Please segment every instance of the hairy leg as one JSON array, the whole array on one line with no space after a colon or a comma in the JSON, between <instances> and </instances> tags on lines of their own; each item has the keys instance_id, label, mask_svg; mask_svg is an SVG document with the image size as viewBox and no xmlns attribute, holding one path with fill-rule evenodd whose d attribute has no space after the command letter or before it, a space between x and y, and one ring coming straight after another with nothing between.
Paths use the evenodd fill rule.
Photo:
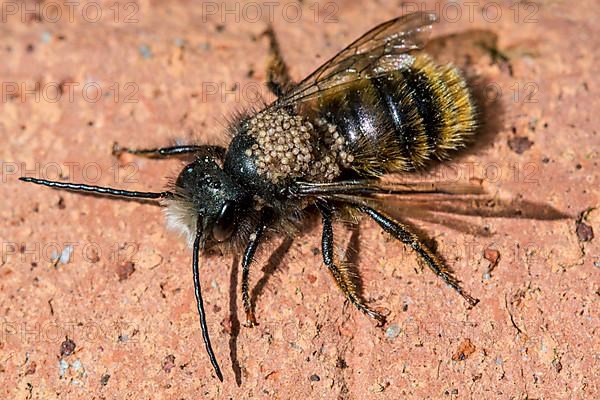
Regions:
<instances>
[{"instance_id":1,"label":"hairy leg","mask_svg":"<svg viewBox=\"0 0 600 400\"><path fill-rule=\"evenodd\" d=\"M452 270L441 262L438 258L425 244L421 242L417 236L408 229L408 227L392 218L373 208L365 206L359 206L358 209L368 215L387 232L397 239L410 246L425 262L432 271L455 290L472 306L476 305L480 301L467 294L460 285L460 281L454 276Z\"/></svg>"},{"instance_id":2,"label":"hairy leg","mask_svg":"<svg viewBox=\"0 0 600 400\"><path fill-rule=\"evenodd\" d=\"M351 273L346 268L338 266L335 261L334 250L334 243L331 211L328 205L319 204L319 209L321 213L323 224L322 247L322 254L324 263L328 268L335 280L338 286L342 291L347 299L362 312L370 317L376 319L382 325L385 321L385 317L379 313L369 308L359 296L356 284Z\"/></svg>"},{"instance_id":3,"label":"hairy leg","mask_svg":"<svg viewBox=\"0 0 600 400\"><path fill-rule=\"evenodd\" d=\"M203 152L211 153L217 156L221 157L225 154L225 149L219 146L201 145L186 145L147 149L133 149L125 147L121 147L116 141L113 145L112 153L115 157L125 153L137 155L150 158L165 158L173 156Z\"/></svg>"},{"instance_id":4,"label":"hairy leg","mask_svg":"<svg viewBox=\"0 0 600 400\"><path fill-rule=\"evenodd\" d=\"M271 25L270 24L264 33L264 35L268 37L270 42L269 53L269 60L267 66L267 84L270 90L278 97L284 94L292 88L295 85L290 76L288 68L282 56L278 41Z\"/></svg>"}]
</instances>

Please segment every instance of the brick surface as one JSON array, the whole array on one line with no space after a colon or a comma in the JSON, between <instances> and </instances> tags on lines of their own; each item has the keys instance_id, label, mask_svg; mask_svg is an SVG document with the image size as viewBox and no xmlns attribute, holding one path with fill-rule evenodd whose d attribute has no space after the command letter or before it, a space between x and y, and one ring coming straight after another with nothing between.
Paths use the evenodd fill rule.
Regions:
<instances>
[{"instance_id":1,"label":"brick surface","mask_svg":"<svg viewBox=\"0 0 600 400\"><path fill-rule=\"evenodd\" d=\"M442 165L431 170L438 177L481 178L495 200L480 211L468 202L471 217L442 214L417 226L429 235L469 292L482 300L473 310L418 262L414 255L364 220L359 234L358 261L367 300L389 311L387 326L380 328L346 304L320 261L318 225L313 223L292 243L276 240L262 251L251 275L259 325L251 330L240 325L244 318L239 291L240 272L232 256L213 255L202 260L202 277L212 341L226 379L223 385L213 375L199 332L190 270L191 255L182 239L165 230L160 207L79 195L22 184L16 178L23 174L85 182L142 190L159 190L182 167L178 161L154 161L125 156L118 161L109 154L114 141L133 147L151 147L177 142L226 143L224 116L256 102L256 91L270 99L263 85L268 44L260 36L270 15L264 7L261 21L246 3L232 3L144 1L79 3L71 12L64 5L58 18L51 2L27 2L28 12L22 2L4 2L0 35L2 101L0 105L2 258L0 269L0 394L1 398L178 399L213 398L523 398L590 399L599 397L599 316L600 227L598 169L597 75L599 30L595 2L477 2L472 6L438 2L441 18L433 36L456 35L433 42L430 49L464 67L487 97L486 124L476 144L455 159L455 169ZM398 1L303 2L272 5L272 20L294 77L301 78L360 34L380 22L419 6L435 11L434 3L412 3L400 8ZM516 199L548 205L570 216L559 220L498 217L500 199ZM337 225L340 251L352 239L349 230ZM484 256L493 250L500 254L495 267ZM426 218L430 215L402 209L403 215ZM577 231L585 223L585 241Z\"/></svg>"}]
</instances>

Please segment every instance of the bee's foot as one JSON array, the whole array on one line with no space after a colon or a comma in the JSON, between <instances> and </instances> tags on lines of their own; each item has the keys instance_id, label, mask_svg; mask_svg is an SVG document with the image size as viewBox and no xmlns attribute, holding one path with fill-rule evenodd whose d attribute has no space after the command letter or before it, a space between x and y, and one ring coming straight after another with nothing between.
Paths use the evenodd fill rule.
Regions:
<instances>
[{"instance_id":1,"label":"bee's foot","mask_svg":"<svg viewBox=\"0 0 600 400\"><path fill-rule=\"evenodd\" d=\"M253 312L246 312L246 323L243 325L246 327L251 328L257 325L259 325L258 324L255 317Z\"/></svg>"}]
</instances>

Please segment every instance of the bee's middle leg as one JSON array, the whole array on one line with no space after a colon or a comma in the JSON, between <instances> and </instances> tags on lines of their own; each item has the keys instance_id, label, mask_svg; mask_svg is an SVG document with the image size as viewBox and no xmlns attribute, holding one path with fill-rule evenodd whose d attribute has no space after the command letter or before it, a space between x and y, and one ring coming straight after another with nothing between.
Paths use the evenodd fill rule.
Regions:
<instances>
[{"instance_id":1,"label":"bee's middle leg","mask_svg":"<svg viewBox=\"0 0 600 400\"><path fill-rule=\"evenodd\" d=\"M373 310L366 305L358 293L358 289L353 276L348 269L336 265L334 258L334 243L331 211L328 205L319 204L318 207L321 213L323 225L322 246L322 253L324 264L328 267L338 286L342 291L347 299L357 308L362 312L378 321L379 324L383 324L386 318L381 314Z\"/></svg>"},{"instance_id":2,"label":"bee's middle leg","mask_svg":"<svg viewBox=\"0 0 600 400\"><path fill-rule=\"evenodd\" d=\"M269 58L267 66L267 86L278 98L290 90L294 85L289 73L288 67L283 58L281 52L275 33L271 24L270 24L263 34L268 37L270 42L269 53Z\"/></svg>"}]
</instances>

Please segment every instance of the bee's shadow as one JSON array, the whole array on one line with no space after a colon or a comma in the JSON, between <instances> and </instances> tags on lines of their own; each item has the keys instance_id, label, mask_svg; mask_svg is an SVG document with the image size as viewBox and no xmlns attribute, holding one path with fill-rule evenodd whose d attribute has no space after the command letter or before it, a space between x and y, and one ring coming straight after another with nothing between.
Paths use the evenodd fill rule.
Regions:
<instances>
[{"instance_id":1,"label":"bee's shadow","mask_svg":"<svg viewBox=\"0 0 600 400\"><path fill-rule=\"evenodd\" d=\"M237 386L241 386L241 376L242 374L240 364L237 355L237 340L240 332L241 326L239 319L237 316L237 290L238 286L237 284L239 272L239 257L234 255L232 263L230 277L230 287L229 310L231 326L231 332L229 340L230 357L232 362L232 368L234 373Z\"/></svg>"}]
</instances>

